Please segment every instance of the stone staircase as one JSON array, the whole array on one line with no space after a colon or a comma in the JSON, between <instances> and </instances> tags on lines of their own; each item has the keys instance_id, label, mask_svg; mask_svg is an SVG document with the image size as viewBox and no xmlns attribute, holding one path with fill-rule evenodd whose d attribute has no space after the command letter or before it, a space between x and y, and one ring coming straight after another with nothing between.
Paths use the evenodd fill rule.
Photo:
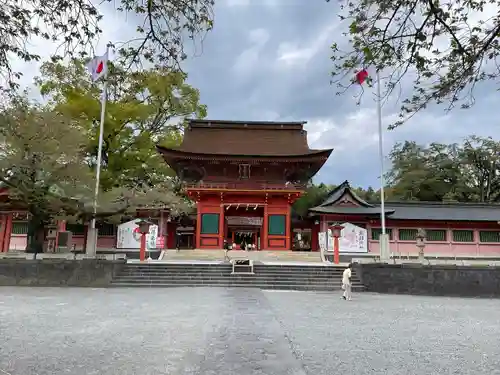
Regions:
<instances>
[{"instance_id":1,"label":"stone staircase","mask_svg":"<svg viewBox=\"0 0 500 375\"><path fill-rule=\"evenodd\" d=\"M267 289L328 291L341 290L341 278L344 267L316 265L284 265L254 264L254 274L232 274L232 265L228 263L211 264L205 263L190 264L172 263L143 264L135 263L129 263L112 279L112 286L117 287L240 287ZM364 289L359 279L353 270L353 291L360 291Z\"/></svg>"},{"instance_id":2,"label":"stone staircase","mask_svg":"<svg viewBox=\"0 0 500 375\"><path fill-rule=\"evenodd\" d=\"M250 259L254 261L267 262L289 262L322 263L320 252L281 251L249 251L235 250L228 253L228 254L231 259L237 259L241 258ZM224 250L200 250L181 250L177 252L176 250L167 250L164 254L162 260L174 261L181 260L204 260L223 261L225 253Z\"/></svg>"}]
</instances>

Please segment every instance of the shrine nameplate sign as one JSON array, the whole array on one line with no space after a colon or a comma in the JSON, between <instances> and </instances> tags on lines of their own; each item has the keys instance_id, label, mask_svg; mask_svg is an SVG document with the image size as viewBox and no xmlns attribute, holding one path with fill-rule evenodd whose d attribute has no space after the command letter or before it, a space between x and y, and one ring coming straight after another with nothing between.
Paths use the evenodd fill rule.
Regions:
<instances>
[{"instance_id":1,"label":"shrine nameplate sign","mask_svg":"<svg viewBox=\"0 0 500 375\"><path fill-rule=\"evenodd\" d=\"M342 223L343 228L341 232L341 236L339 239L339 253L364 253L368 252L367 239L367 231L365 228L359 227L350 223ZM333 251L334 238L330 229L328 231L328 238L325 234L325 232L320 232L318 235L320 249L328 251Z\"/></svg>"},{"instance_id":2,"label":"shrine nameplate sign","mask_svg":"<svg viewBox=\"0 0 500 375\"><path fill-rule=\"evenodd\" d=\"M129 221L118 226L117 235L117 243L116 247L119 249L140 249L140 243L141 235L139 231L139 227L137 225L138 219ZM146 245L148 249L157 249L158 225L151 225L149 228L149 232L146 236Z\"/></svg>"},{"instance_id":3,"label":"shrine nameplate sign","mask_svg":"<svg viewBox=\"0 0 500 375\"><path fill-rule=\"evenodd\" d=\"M233 216L228 216L227 219L228 224L234 226L262 226L263 218L259 217L253 217Z\"/></svg>"}]
</instances>

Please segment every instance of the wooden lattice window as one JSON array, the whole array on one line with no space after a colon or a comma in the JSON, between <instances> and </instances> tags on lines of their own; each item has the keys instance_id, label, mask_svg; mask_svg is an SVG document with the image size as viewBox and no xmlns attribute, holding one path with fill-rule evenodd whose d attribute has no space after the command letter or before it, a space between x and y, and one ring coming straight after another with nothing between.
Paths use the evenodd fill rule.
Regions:
<instances>
[{"instance_id":1,"label":"wooden lattice window","mask_svg":"<svg viewBox=\"0 0 500 375\"><path fill-rule=\"evenodd\" d=\"M455 230L454 229L452 239L453 237L453 242L473 242L474 240L473 231L471 230Z\"/></svg>"},{"instance_id":2,"label":"wooden lattice window","mask_svg":"<svg viewBox=\"0 0 500 375\"><path fill-rule=\"evenodd\" d=\"M101 236L114 236L116 233L116 225L109 223L96 223L96 227L98 230L98 234Z\"/></svg>"},{"instance_id":3,"label":"wooden lattice window","mask_svg":"<svg viewBox=\"0 0 500 375\"><path fill-rule=\"evenodd\" d=\"M248 164L240 164L239 167L239 177L242 179L249 179L250 177L250 165Z\"/></svg>"},{"instance_id":4,"label":"wooden lattice window","mask_svg":"<svg viewBox=\"0 0 500 375\"><path fill-rule=\"evenodd\" d=\"M382 229L380 228L371 228L371 239L374 240L378 241L380 236L382 232ZM390 228L386 228L386 234L388 234L390 240L394 239L393 238L392 233L392 229Z\"/></svg>"},{"instance_id":5,"label":"wooden lattice window","mask_svg":"<svg viewBox=\"0 0 500 375\"><path fill-rule=\"evenodd\" d=\"M442 242L447 241L447 231L443 229L433 229L429 230L426 230L426 240L430 242Z\"/></svg>"},{"instance_id":6,"label":"wooden lattice window","mask_svg":"<svg viewBox=\"0 0 500 375\"><path fill-rule=\"evenodd\" d=\"M66 230L72 232L73 235L84 235L85 233L85 225L83 224L66 224Z\"/></svg>"},{"instance_id":7,"label":"wooden lattice window","mask_svg":"<svg viewBox=\"0 0 500 375\"><path fill-rule=\"evenodd\" d=\"M24 235L28 233L28 222L22 221L14 221L12 224L12 229L11 233L15 235Z\"/></svg>"},{"instance_id":8,"label":"wooden lattice window","mask_svg":"<svg viewBox=\"0 0 500 375\"><path fill-rule=\"evenodd\" d=\"M479 235L480 242L493 243L499 243L500 241L500 231L481 231L480 230Z\"/></svg>"},{"instance_id":9,"label":"wooden lattice window","mask_svg":"<svg viewBox=\"0 0 500 375\"><path fill-rule=\"evenodd\" d=\"M416 238L418 230L414 228L402 228L398 230L399 240L404 241L416 241Z\"/></svg>"}]
</instances>

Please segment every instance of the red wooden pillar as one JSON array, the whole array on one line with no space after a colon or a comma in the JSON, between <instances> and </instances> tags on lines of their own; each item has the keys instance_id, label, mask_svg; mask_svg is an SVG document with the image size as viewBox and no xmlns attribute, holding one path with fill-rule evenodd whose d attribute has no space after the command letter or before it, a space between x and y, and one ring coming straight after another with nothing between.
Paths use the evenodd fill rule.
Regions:
<instances>
[{"instance_id":1,"label":"red wooden pillar","mask_svg":"<svg viewBox=\"0 0 500 375\"><path fill-rule=\"evenodd\" d=\"M225 219L225 207L223 208L224 216L224 239L228 239L229 240L228 236L229 234L228 228L228 224L226 220Z\"/></svg>"},{"instance_id":2,"label":"red wooden pillar","mask_svg":"<svg viewBox=\"0 0 500 375\"><path fill-rule=\"evenodd\" d=\"M66 221L64 220L59 220L57 224L58 226L58 231L66 231Z\"/></svg>"},{"instance_id":3,"label":"red wooden pillar","mask_svg":"<svg viewBox=\"0 0 500 375\"><path fill-rule=\"evenodd\" d=\"M9 214L1 214L0 217L0 252L7 252L8 250L8 244L6 247L7 227L7 218ZM10 238L9 241L10 243Z\"/></svg>"},{"instance_id":4,"label":"red wooden pillar","mask_svg":"<svg viewBox=\"0 0 500 375\"><path fill-rule=\"evenodd\" d=\"M4 252L8 252L10 248L11 237L12 233L12 228L13 224L12 219L12 213L6 213L5 216L5 222L4 220L5 225L4 234L2 238L2 251Z\"/></svg>"},{"instance_id":5,"label":"red wooden pillar","mask_svg":"<svg viewBox=\"0 0 500 375\"><path fill-rule=\"evenodd\" d=\"M285 235L286 233L285 246L286 250L292 250L291 247L291 205L289 204L287 208L286 219L286 226Z\"/></svg>"},{"instance_id":6,"label":"red wooden pillar","mask_svg":"<svg viewBox=\"0 0 500 375\"><path fill-rule=\"evenodd\" d=\"M57 228L55 241L54 250L52 251L56 251L59 241L58 242L59 236L59 232L63 232L66 231L66 221L64 220L58 220L57 223ZM68 246L71 246L71 244L68 244Z\"/></svg>"},{"instance_id":7,"label":"red wooden pillar","mask_svg":"<svg viewBox=\"0 0 500 375\"><path fill-rule=\"evenodd\" d=\"M314 221L311 227L311 251L319 251L319 241L318 237L320 229L319 226L320 226L319 221L317 225Z\"/></svg>"},{"instance_id":8,"label":"red wooden pillar","mask_svg":"<svg viewBox=\"0 0 500 375\"><path fill-rule=\"evenodd\" d=\"M196 245L196 249L200 249L201 247L201 224L202 216L201 212L202 206L200 202L198 200L197 205L197 211L196 230L196 236L195 241Z\"/></svg>"},{"instance_id":9,"label":"red wooden pillar","mask_svg":"<svg viewBox=\"0 0 500 375\"><path fill-rule=\"evenodd\" d=\"M141 233L140 248L140 262L145 261L146 247L146 233Z\"/></svg>"},{"instance_id":10,"label":"red wooden pillar","mask_svg":"<svg viewBox=\"0 0 500 375\"><path fill-rule=\"evenodd\" d=\"M220 205L219 222L219 239L218 243L220 248L222 249L223 247L224 240L225 236L224 225L225 220L224 219L224 205L222 204Z\"/></svg>"},{"instance_id":11,"label":"red wooden pillar","mask_svg":"<svg viewBox=\"0 0 500 375\"><path fill-rule=\"evenodd\" d=\"M266 250L268 247L268 207L267 202L264 206L263 226L262 240L261 247L262 250Z\"/></svg>"}]
</instances>

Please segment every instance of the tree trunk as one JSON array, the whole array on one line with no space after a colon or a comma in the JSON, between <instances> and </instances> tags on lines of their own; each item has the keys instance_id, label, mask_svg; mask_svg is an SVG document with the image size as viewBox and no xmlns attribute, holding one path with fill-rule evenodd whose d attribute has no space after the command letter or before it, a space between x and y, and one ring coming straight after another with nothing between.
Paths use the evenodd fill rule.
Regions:
<instances>
[{"instance_id":1,"label":"tree trunk","mask_svg":"<svg viewBox=\"0 0 500 375\"><path fill-rule=\"evenodd\" d=\"M43 252L44 234L44 221L40 214L31 213L28 223L27 243L26 252L34 254L33 258L36 259L36 255Z\"/></svg>"}]
</instances>

